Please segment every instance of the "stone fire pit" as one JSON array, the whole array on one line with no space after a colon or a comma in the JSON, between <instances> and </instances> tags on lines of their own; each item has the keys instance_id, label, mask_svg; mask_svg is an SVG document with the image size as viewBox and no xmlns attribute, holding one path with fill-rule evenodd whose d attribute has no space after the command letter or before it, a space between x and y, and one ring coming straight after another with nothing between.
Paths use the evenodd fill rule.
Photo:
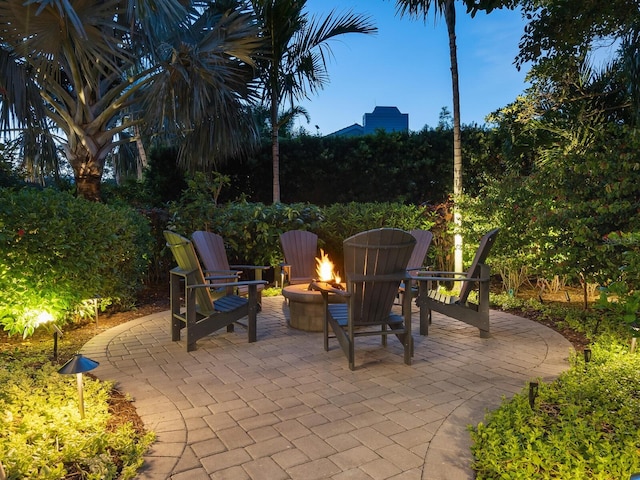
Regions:
<instances>
[{"instance_id":1,"label":"stone fire pit","mask_svg":"<svg viewBox=\"0 0 640 480\"><path fill-rule=\"evenodd\" d=\"M300 330L314 332L319 332L323 331L324 314L324 303L320 291L309 290L309 284L297 284L285 287L282 291L283 296L288 300L290 312L290 326ZM330 303L343 303L343 298L332 294L329 298Z\"/></svg>"}]
</instances>

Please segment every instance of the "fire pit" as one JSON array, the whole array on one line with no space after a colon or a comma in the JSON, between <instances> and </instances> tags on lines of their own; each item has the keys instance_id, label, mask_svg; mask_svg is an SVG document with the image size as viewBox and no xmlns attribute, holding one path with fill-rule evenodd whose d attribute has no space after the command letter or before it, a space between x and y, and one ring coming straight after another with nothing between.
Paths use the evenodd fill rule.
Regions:
<instances>
[{"instance_id":1,"label":"fire pit","mask_svg":"<svg viewBox=\"0 0 640 480\"><path fill-rule=\"evenodd\" d=\"M297 284L285 287L282 292L283 296L288 300L290 316L290 326L294 328L306 331L318 332L323 331L324 313L324 304L321 293L310 289L308 284ZM340 277L333 272L333 264L322 249L320 258L316 258L317 266L316 272L320 280L330 283L338 288L343 288L340 283ZM330 302L340 303L343 299L336 296L330 296Z\"/></svg>"}]
</instances>

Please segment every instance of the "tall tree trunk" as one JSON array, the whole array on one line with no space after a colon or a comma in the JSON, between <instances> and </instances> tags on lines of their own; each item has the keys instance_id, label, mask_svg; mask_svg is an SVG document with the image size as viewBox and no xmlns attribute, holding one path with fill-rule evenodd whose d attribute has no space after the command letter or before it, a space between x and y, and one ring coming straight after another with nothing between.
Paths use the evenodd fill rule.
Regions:
<instances>
[{"instance_id":1,"label":"tall tree trunk","mask_svg":"<svg viewBox=\"0 0 640 480\"><path fill-rule=\"evenodd\" d=\"M73 170L76 185L77 195L91 201L101 201L101 180L103 172L104 160L91 154L81 143L76 142L73 149L66 149L67 158Z\"/></svg>"},{"instance_id":2,"label":"tall tree trunk","mask_svg":"<svg viewBox=\"0 0 640 480\"><path fill-rule=\"evenodd\" d=\"M456 20L454 0L447 0L445 7L445 17L448 31L449 41L451 71L453 98L453 156L454 164L453 183L454 205L454 227L456 231L454 238L454 270L457 272L463 272L463 257L462 253L463 243L460 231L462 219L458 203L463 192L462 177L462 157L461 134L460 105L457 53L455 26Z\"/></svg>"},{"instance_id":3,"label":"tall tree trunk","mask_svg":"<svg viewBox=\"0 0 640 480\"><path fill-rule=\"evenodd\" d=\"M142 181L144 171L148 165L148 162L145 149L141 138L139 126L136 125L134 130L136 135L136 144L138 152L139 158L137 165L137 177L138 181Z\"/></svg>"},{"instance_id":4,"label":"tall tree trunk","mask_svg":"<svg viewBox=\"0 0 640 480\"><path fill-rule=\"evenodd\" d=\"M271 131L272 151L273 173L273 204L280 203L280 179L279 175L280 169L279 160L279 134L278 111L278 104L279 100L278 96L277 85L272 86L271 101Z\"/></svg>"}]
</instances>

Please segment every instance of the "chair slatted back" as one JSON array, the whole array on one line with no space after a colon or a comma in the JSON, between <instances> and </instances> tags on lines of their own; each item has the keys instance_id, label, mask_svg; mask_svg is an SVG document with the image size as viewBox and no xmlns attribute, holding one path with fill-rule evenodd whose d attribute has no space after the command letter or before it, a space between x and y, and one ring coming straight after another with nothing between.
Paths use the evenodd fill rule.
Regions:
<instances>
[{"instance_id":1,"label":"chair slatted back","mask_svg":"<svg viewBox=\"0 0 640 480\"><path fill-rule=\"evenodd\" d=\"M466 274L468 278L480 276L480 264L484 264L493 245L497 237L499 231L498 227L485 234L481 239L477 250L471 265ZM462 284L458 303L466 303L469 295L475 286L475 282L470 282L461 282Z\"/></svg>"},{"instance_id":2,"label":"chair slatted back","mask_svg":"<svg viewBox=\"0 0 640 480\"><path fill-rule=\"evenodd\" d=\"M346 274L348 288L352 295L351 302L351 308L355 324L382 323L389 315L398 291L401 280L405 276L408 263L416 243L415 237L408 232L399 229L383 228L359 233L349 238L344 241L344 266ZM374 279L352 284L351 280L356 279L359 275L380 276L379 280ZM393 281L382 281L391 277L398 279Z\"/></svg>"},{"instance_id":3,"label":"chair slatted back","mask_svg":"<svg viewBox=\"0 0 640 480\"><path fill-rule=\"evenodd\" d=\"M208 272L221 271L230 271L230 266L228 260L223 238L219 235L212 232L204 231L195 231L192 235L192 239L196 249L204 267L204 270ZM230 280L212 280L211 283L222 283L231 281Z\"/></svg>"},{"instance_id":4,"label":"chair slatted back","mask_svg":"<svg viewBox=\"0 0 640 480\"><path fill-rule=\"evenodd\" d=\"M408 269L417 269L423 267L426 256L433 238L432 232L425 230L411 230L410 232L416 239L416 244L414 248L410 259L407 266Z\"/></svg>"},{"instance_id":5,"label":"chair slatted back","mask_svg":"<svg viewBox=\"0 0 640 480\"><path fill-rule=\"evenodd\" d=\"M283 253L285 258L285 262L291 266L291 275L290 284L307 282L316 277L316 258L318 254L317 248L318 242L318 236L312 232L301 230L292 230L280 234L280 241Z\"/></svg>"},{"instance_id":6,"label":"chair slatted back","mask_svg":"<svg viewBox=\"0 0 640 480\"><path fill-rule=\"evenodd\" d=\"M174 232L165 230L164 235L167 245L170 249L179 268L189 274L190 284L205 284L205 279L192 242L188 239ZM196 291L196 302L198 309L202 314L207 315L214 312L214 307L213 301L208 288L198 288Z\"/></svg>"}]
</instances>

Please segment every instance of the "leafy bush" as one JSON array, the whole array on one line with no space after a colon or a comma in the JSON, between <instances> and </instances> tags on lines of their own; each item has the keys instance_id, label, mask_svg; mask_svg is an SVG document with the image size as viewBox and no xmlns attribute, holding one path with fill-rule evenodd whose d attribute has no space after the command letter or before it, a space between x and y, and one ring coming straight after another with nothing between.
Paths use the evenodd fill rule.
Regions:
<instances>
[{"instance_id":1,"label":"leafy bush","mask_svg":"<svg viewBox=\"0 0 640 480\"><path fill-rule=\"evenodd\" d=\"M201 176L189 180L189 186L179 201L170 204L171 219L167 227L188 237L194 230L208 230L219 234L224 238L230 263L264 265L276 265L283 260L279 239L281 233L294 229L308 230L318 234L320 246L333 258L339 262L342 257L342 243L344 239L356 233L374 228L391 227L407 230L418 229L430 229L436 222L437 213L423 207L398 203L363 203L335 204L322 208L307 203L265 205L261 203L249 203L244 200L218 205L216 195L219 190L215 183Z\"/></svg>"},{"instance_id":2,"label":"leafy bush","mask_svg":"<svg viewBox=\"0 0 640 480\"><path fill-rule=\"evenodd\" d=\"M529 275L547 278L557 275L575 282L606 284L620 277L619 267L629 262L629 247L612 241L615 236L612 232L637 232L640 221L637 190L640 173L638 154L640 143L640 130L612 125L597 135L587 150L567 151L558 152L554 161L539 162L525 170L510 170L502 177L488 178L478 198L468 198L463 211L463 220L475 228L484 218L501 229L499 240L492 251L491 259L506 276L516 279L524 267Z\"/></svg>"},{"instance_id":3,"label":"leafy bush","mask_svg":"<svg viewBox=\"0 0 640 480\"><path fill-rule=\"evenodd\" d=\"M47 189L42 190L26 189L18 190L0 189L0 324L11 333L31 334L38 324L43 313L48 313L55 322L71 321L74 313L88 299L100 296L103 307L109 303L125 306L132 304L136 292L141 286L148 260L147 255L150 239L148 223L144 217L127 207L108 206L75 198L70 194Z\"/></svg>"},{"instance_id":4,"label":"leafy bush","mask_svg":"<svg viewBox=\"0 0 640 480\"><path fill-rule=\"evenodd\" d=\"M488 414L485 421L470 429L474 443L472 450L475 456L474 468L478 479L518 479L523 478L556 479L579 478L616 479L629 478L630 474L640 470L640 355L629 354L627 348L607 339L601 339L592 346L592 361L586 365L576 354L572 358L572 368L550 384L540 383L534 408L530 408L528 388L509 401L504 401L500 408Z\"/></svg>"},{"instance_id":5,"label":"leafy bush","mask_svg":"<svg viewBox=\"0 0 640 480\"><path fill-rule=\"evenodd\" d=\"M16 358L0 358L0 363L4 368L0 369L0 456L8 479L22 479L57 480L69 474L76 478L100 480L107 479L134 479L137 469L142 465L144 453L155 438L152 433L140 434L134 431L133 426L129 423L114 428L109 426L108 395L112 385L93 380L88 376L84 375L85 419L80 418L76 380L75 375L62 375L57 373L55 366L45 362L36 366L37 359L28 356L26 361Z\"/></svg>"},{"instance_id":6,"label":"leafy bush","mask_svg":"<svg viewBox=\"0 0 640 480\"><path fill-rule=\"evenodd\" d=\"M429 230L435 223L436 214L423 207L412 205L406 205L398 203L357 203L353 202L345 204L333 204L323 208L324 221L315 230L324 243L324 248L334 260L339 267L343 256L343 241L347 238L360 232L376 228L398 228L409 231L413 229L420 229Z\"/></svg>"},{"instance_id":7,"label":"leafy bush","mask_svg":"<svg viewBox=\"0 0 640 480\"><path fill-rule=\"evenodd\" d=\"M171 218L167 227L188 237L196 230L207 230L221 235L225 240L229 262L237 264L275 265L283 260L278 236L285 231L293 229L315 230L323 218L321 211L318 207L307 204L283 204L265 205L261 203L249 203L243 200L218 206L214 196L215 188L206 181L194 179L179 201L170 204L170 212Z\"/></svg>"}]
</instances>

